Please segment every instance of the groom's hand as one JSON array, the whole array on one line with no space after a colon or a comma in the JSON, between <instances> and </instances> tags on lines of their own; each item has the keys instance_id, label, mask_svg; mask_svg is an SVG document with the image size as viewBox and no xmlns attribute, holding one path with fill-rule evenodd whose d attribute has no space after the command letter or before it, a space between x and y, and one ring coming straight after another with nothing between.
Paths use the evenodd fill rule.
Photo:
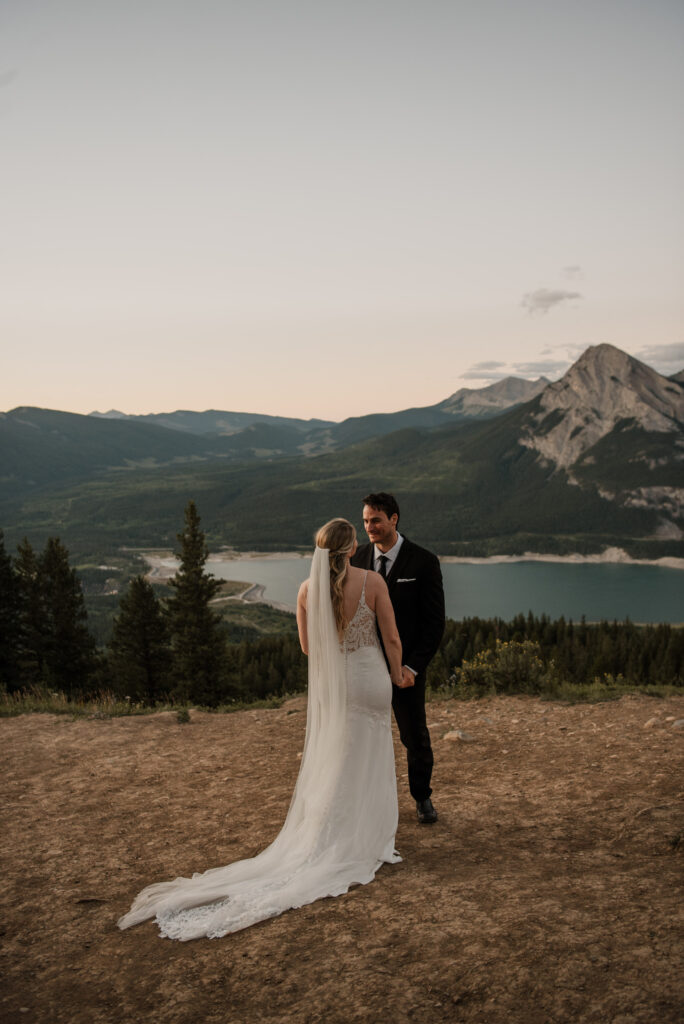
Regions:
<instances>
[{"instance_id":1,"label":"groom's hand","mask_svg":"<svg viewBox=\"0 0 684 1024\"><path fill-rule=\"evenodd\" d=\"M406 666L402 666L402 680L401 687L405 688L413 686L415 682L415 676L413 672Z\"/></svg>"}]
</instances>

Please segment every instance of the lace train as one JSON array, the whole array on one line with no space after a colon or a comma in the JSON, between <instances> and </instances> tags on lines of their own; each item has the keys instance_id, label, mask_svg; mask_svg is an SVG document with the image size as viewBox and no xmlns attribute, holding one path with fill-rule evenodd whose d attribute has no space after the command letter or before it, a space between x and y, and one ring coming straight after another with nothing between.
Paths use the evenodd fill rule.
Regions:
<instances>
[{"instance_id":1,"label":"lace train","mask_svg":"<svg viewBox=\"0 0 684 1024\"><path fill-rule=\"evenodd\" d=\"M353 885L370 883L383 862L396 863L401 860L394 847L398 810L390 715L391 683L378 641L374 614L365 603L365 590L338 653L344 696L339 756L334 757L334 736L326 738L325 721L313 729L317 713L310 686L306 743L299 777L286 822L276 840L258 856L194 875L148 886L138 895L130 911L117 922L123 929L155 916L162 936L184 941L201 937L217 938L327 896L340 896Z\"/></svg>"}]
</instances>

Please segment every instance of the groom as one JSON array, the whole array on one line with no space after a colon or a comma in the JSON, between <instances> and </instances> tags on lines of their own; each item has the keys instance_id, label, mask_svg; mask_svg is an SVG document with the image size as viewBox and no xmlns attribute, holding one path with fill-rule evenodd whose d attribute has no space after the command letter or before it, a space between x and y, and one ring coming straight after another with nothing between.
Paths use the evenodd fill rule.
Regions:
<instances>
[{"instance_id":1,"label":"groom","mask_svg":"<svg viewBox=\"0 0 684 1024\"><path fill-rule=\"evenodd\" d=\"M416 801L418 820L426 825L436 822L438 817L430 798L433 757L425 710L425 675L427 666L439 647L445 624L444 597L441 570L437 556L413 543L397 531L400 513L394 496L384 492L368 494L363 500L363 521L370 543L360 546L351 561L354 566L377 571L386 579L402 645L403 668L405 688L393 687L392 704L401 739L407 753L410 792Z\"/></svg>"}]
</instances>

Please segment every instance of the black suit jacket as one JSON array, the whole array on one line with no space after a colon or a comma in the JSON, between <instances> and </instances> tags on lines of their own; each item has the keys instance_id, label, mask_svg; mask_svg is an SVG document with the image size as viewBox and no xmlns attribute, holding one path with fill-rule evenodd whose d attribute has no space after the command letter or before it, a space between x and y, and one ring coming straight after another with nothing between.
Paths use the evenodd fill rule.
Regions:
<instances>
[{"instance_id":1,"label":"black suit jacket","mask_svg":"<svg viewBox=\"0 0 684 1024\"><path fill-rule=\"evenodd\" d=\"M388 588L402 645L402 662L423 676L430 661L438 649L445 628L445 614L443 584L439 561L435 555L413 543L404 536L400 550L387 579ZM354 566L373 570L374 544L368 543L359 547L351 560Z\"/></svg>"}]
</instances>

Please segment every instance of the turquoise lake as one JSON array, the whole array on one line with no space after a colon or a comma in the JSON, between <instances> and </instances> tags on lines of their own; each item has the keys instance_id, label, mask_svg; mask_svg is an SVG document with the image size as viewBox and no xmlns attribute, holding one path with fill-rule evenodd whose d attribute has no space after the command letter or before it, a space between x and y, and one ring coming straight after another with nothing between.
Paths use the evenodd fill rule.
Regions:
<instances>
[{"instance_id":1,"label":"turquoise lake","mask_svg":"<svg viewBox=\"0 0 684 1024\"><path fill-rule=\"evenodd\" d=\"M589 621L630 619L640 623L661 622L684 623L684 571L649 565L518 562L494 564L442 563L447 615L455 619L471 616L511 618L518 613L546 614L552 618L563 616L577 620L584 615ZM239 559L229 562L208 560L207 569L219 578L239 580L264 585L264 599L280 603L294 610L298 586L309 574L310 558L294 557L277 559L261 558Z\"/></svg>"}]
</instances>

